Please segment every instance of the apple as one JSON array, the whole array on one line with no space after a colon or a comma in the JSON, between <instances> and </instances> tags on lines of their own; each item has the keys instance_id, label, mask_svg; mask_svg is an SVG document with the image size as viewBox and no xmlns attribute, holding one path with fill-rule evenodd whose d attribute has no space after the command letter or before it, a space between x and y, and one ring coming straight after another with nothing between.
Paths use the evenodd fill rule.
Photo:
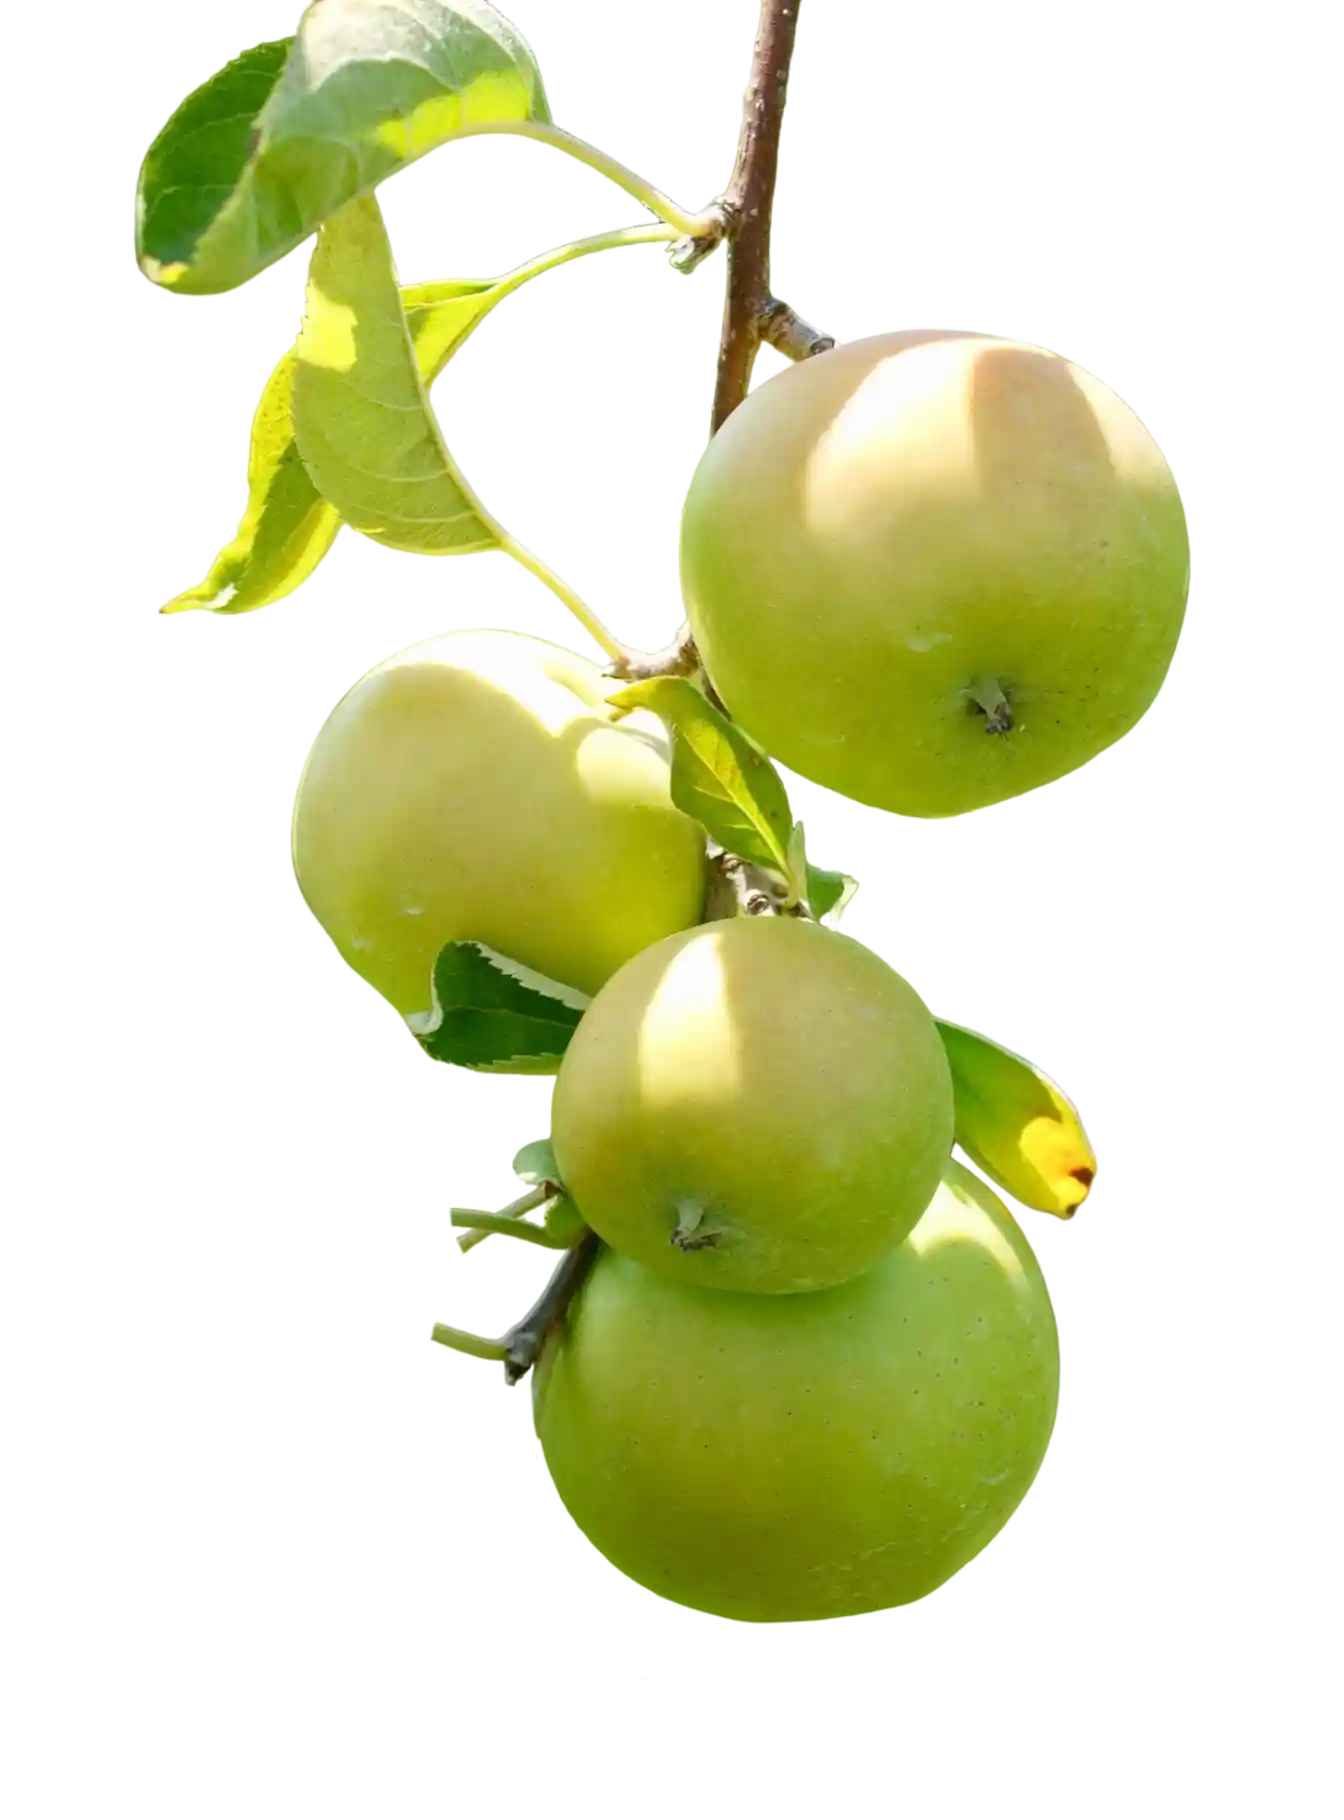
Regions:
<instances>
[{"instance_id":1,"label":"apple","mask_svg":"<svg viewBox=\"0 0 1344 1820\"><path fill-rule=\"evenodd\" d=\"M346 961L404 1015L429 1011L433 960L449 940L475 940L583 993L594 993L625 961L651 943L699 920L706 884L704 831L670 802L668 752L661 723L646 713L616 721L605 700L616 688L594 664L571 652L519 634L458 632L417 644L370 671L339 703L317 736L300 780L293 818L293 865L304 897Z\"/></svg>"},{"instance_id":2,"label":"apple","mask_svg":"<svg viewBox=\"0 0 1344 1820\"><path fill-rule=\"evenodd\" d=\"M723 1617L760 1621L822 1619L908 1603L931 1592L978 1554L1005 1524L1033 1482L1051 1435L1058 1391L1058 1336L1046 1286L1029 1244L998 1197L970 1173L952 1163L925 1215L901 1245L863 1276L816 1294L776 1297L705 1290L672 1281L604 1249L533 1376L535 1425L558 1493L580 1529L618 1569L665 1598Z\"/></svg>"},{"instance_id":3,"label":"apple","mask_svg":"<svg viewBox=\"0 0 1344 1820\"><path fill-rule=\"evenodd\" d=\"M682 518L681 569L688 614L703 664L729 711L775 758L807 777L868 805L915 816L949 816L993 803L1053 780L1084 763L1132 729L1156 696L1175 650L1188 590L1189 550L1182 504L1162 453L1135 414L1097 379L1062 357L1026 344L977 334L924 331L884 335L841 346L788 369L753 392L712 439L692 479Z\"/></svg>"},{"instance_id":4,"label":"apple","mask_svg":"<svg viewBox=\"0 0 1344 1820\"><path fill-rule=\"evenodd\" d=\"M799 918L761 916L715 922L668 937L624 965L587 1008L560 1065L553 1098L552 1143L563 1182L587 1222L609 1245L680 1283L782 1295L834 1285L867 1268L906 1236L926 1209L954 1140L952 1089L945 1049L931 1016L911 986L859 942Z\"/></svg>"}]
</instances>

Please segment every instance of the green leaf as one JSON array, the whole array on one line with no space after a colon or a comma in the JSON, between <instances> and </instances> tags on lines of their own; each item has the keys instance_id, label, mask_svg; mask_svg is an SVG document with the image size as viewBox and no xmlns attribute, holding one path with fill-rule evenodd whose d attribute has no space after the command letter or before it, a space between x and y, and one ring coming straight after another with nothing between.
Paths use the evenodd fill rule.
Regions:
<instances>
[{"instance_id":1,"label":"green leaf","mask_svg":"<svg viewBox=\"0 0 1344 1820\"><path fill-rule=\"evenodd\" d=\"M519 1179L530 1186L540 1186L548 1182L559 1183L561 1179L551 1141L547 1139L535 1141L521 1148L513 1160L512 1169Z\"/></svg>"},{"instance_id":2,"label":"green leaf","mask_svg":"<svg viewBox=\"0 0 1344 1820\"><path fill-rule=\"evenodd\" d=\"M814 918L834 927L838 925L845 910L858 888L858 881L850 875L817 867L808 863L806 875L806 897Z\"/></svg>"},{"instance_id":3,"label":"green leaf","mask_svg":"<svg viewBox=\"0 0 1344 1820\"><path fill-rule=\"evenodd\" d=\"M410 1015L406 1021L427 1053L434 1059L476 1069L515 1072L547 1072L557 1065L589 1001L587 997L475 942L450 942L441 949L434 966L432 1011Z\"/></svg>"},{"instance_id":4,"label":"green leaf","mask_svg":"<svg viewBox=\"0 0 1344 1820\"><path fill-rule=\"evenodd\" d=\"M155 140L142 165L137 193L136 246L140 267L155 283L184 292L209 293L234 288L291 250L345 204L439 144L481 125L550 120L536 60L518 30L482 0L318 0L304 12L295 37L256 46L225 67L182 103Z\"/></svg>"},{"instance_id":5,"label":"green leaf","mask_svg":"<svg viewBox=\"0 0 1344 1820\"><path fill-rule=\"evenodd\" d=\"M649 709L663 720L672 738L671 794L675 805L697 820L721 846L751 863L789 877L788 851L792 822L785 786L767 756L687 679L659 676L630 686L608 698L617 710Z\"/></svg>"},{"instance_id":6,"label":"green leaf","mask_svg":"<svg viewBox=\"0 0 1344 1820\"><path fill-rule=\"evenodd\" d=\"M267 383L253 419L248 465L248 503L234 539L220 551L204 579L163 606L166 614L199 607L226 613L239 613L261 607L290 593L308 577L331 546L342 521L335 509L318 494L302 462L293 435L292 400L296 359L293 349L277 365Z\"/></svg>"},{"instance_id":7,"label":"green leaf","mask_svg":"<svg viewBox=\"0 0 1344 1820\"><path fill-rule=\"evenodd\" d=\"M295 435L302 460L319 492L354 528L394 548L426 554L465 553L498 547L494 530L481 516L444 443L418 365L380 211L374 197L360 197L322 225L310 268L305 321L298 342L293 401Z\"/></svg>"},{"instance_id":8,"label":"green leaf","mask_svg":"<svg viewBox=\"0 0 1344 1820\"><path fill-rule=\"evenodd\" d=\"M285 39L256 45L225 66L183 102L156 137L141 166L136 197L136 253L142 269L154 282L186 290L216 288L200 282L202 242L238 190L256 147L258 118L277 90L295 40Z\"/></svg>"},{"instance_id":9,"label":"green leaf","mask_svg":"<svg viewBox=\"0 0 1344 1820\"><path fill-rule=\"evenodd\" d=\"M301 459L294 436L292 395L297 352L290 350L272 372L254 417L248 467L248 504L233 541L220 551L203 582L177 596L162 609L166 614L200 607L228 614L249 611L272 603L298 588L330 548L341 522L340 515L318 492ZM401 299L421 376L428 387L481 319L517 283L513 275L490 280L448 280L402 288Z\"/></svg>"},{"instance_id":10,"label":"green leaf","mask_svg":"<svg viewBox=\"0 0 1344 1820\"><path fill-rule=\"evenodd\" d=\"M806 882L807 866L804 825L799 821L792 828L786 850L786 877L790 893L790 904L806 896Z\"/></svg>"},{"instance_id":11,"label":"green leaf","mask_svg":"<svg viewBox=\"0 0 1344 1820\"><path fill-rule=\"evenodd\" d=\"M430 282L401 288L401 302L422 380L427 388L439 377L449 360L481 320L514 286L515 280L512 274L490 280L454 280Z\"/></svg>"}]
</instances>

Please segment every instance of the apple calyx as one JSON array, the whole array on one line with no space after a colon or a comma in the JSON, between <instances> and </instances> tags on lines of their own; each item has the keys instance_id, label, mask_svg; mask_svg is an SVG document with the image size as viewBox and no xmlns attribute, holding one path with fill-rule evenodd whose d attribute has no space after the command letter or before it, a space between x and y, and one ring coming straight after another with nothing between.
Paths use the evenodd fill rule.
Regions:
<instances>
[{"instance_id":1,"label":"apple calyx","mask_svg":"<svg viewBox=\"0 0 1344 1820\"><path fill-rule=\"evenodd\" d=\"M986 722L985 731L990 734L1006 734L1014 728L1014 717L1010 701L999 682L993 678L981 678L967 689L969 711L982 714Z\"/></svg>"},{"instance_id":2,"label":"apple calyx","mask_svg":"<svg viewBox=\"0 0 1344 1820\"><path fill-rule=\"evenodd\" d=\"M730 1229L724 1225L708 1226L704 1223L707 1209L703 1203L694 1197L684 1197L676 1203L678 1222L669 1239L671 1246L685 1253L708 1249L718 1246L729 1234Z\"/></svg>"}]
</instances>

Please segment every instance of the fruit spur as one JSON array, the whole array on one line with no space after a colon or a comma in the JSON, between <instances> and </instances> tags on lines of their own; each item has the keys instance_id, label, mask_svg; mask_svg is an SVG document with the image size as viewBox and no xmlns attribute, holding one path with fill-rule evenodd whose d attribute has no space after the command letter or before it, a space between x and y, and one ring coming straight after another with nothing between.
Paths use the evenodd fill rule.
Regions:
<instances>
[{"instance_id":1,"label":"fruit spur","mask_svg":"<svg viewBox=\"0 0 1344 1820\"><path fill-rule=\"evenodd\" d=\"M139 175L135 251L145 277L173 293L227 292L313 238L301 330L266 379L253 420L244 516L203 577L164 608L236 615L281 601L326 560L342 527L411 555L510 557L574 617L594 655L470 622L463 588L455 621L354 680L317 731L294 800L291 856L300 891L337 954L387 1002L386 1031L448 1068L551 1077L551 1128L512 1156L515 1189L500 1207L450 1209L462 1253L505 1238L557 1254L535 1304L498 1338L436 1323L434 1341L530 1380L535 1430L561 1505L600 1553L640 1587L720 1619L782 1623L867 1613L924 1598L983 1551L1023 1502L1051 1442L1061 1368L1054 1311L1040 1266L1009 1205L1071 1220L1091 1192L1098 1163L1072 1099L1031 1060L924 1003L918 953L879 954L838 928L857 881L814 853L778 765L873 810L876 837L900 841L903 819L983 814L1088 765L1134 731L1157 698L1178 646L1190 579L1186 521L1169 464L1136 413L1088 369L1049 349L990 332L900 326L843 341L814 327L770 284L770 217L799 0L762 0L737 154L724 192L695 211L557 123L531 47L486 0L315 0L291 36L253 47L192 93L154 139ZM726 250L726 293L707 438L667 496L686 622L659 651L629 647L543 558L505 527L457 465L429 392L495 308L556 267L655 242L684 276ZM496 277L401 283L377 188L442 143L514 132L576 159L640 203L648 219L543 251ZM767 344L787 363L753 390L756 357ZM598 333L564 357L602 359Z\"/></svg>"}]
</instances>

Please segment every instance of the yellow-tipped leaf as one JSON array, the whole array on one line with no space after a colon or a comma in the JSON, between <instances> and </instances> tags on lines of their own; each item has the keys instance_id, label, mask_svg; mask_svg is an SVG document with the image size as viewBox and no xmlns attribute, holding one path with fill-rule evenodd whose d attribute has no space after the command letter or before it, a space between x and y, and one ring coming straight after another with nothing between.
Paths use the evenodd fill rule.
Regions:
<instances>
[{"instance_id":1,"label":"yellow-tipped leaf","mask_svg":"<svg viewBox=\"0 0 1344 1820\"><path fill-rule=\"evenodd\" d=\"M1076 1108L1054 1083L1030 1062L983 1036L955 1024L938 1021L953 1079L956 1142L966 1155L1000 1187L1024 1205L1065 1218L1071 1217L1086 1197L1096 1174L1096 1159Z\"/></svg>"}]
</instances>

